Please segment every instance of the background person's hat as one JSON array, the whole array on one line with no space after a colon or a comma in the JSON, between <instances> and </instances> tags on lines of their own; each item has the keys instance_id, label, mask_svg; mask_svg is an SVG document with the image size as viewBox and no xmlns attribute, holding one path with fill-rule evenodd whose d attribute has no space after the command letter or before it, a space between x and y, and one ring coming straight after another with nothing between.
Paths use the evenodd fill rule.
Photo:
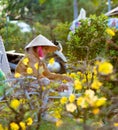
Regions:
<instances>
[{"instance_id":1,"label":"background person's hat","mask_svg":"<svg viewBox=\"0 0 118 130\"><path fill-rule=\"evenodd\" d=\"M67 60L63 53L62 52L63 49L61 43L58 41L54 41L54 43L59 49L60 50L56 50L54 53L55 54L63 60L63 62L67 62Z\"/></svg>"},{"instance_id":2,"label":"background person's hat","mask_svg":"<svg viewBox=\"0 0 118 130\"><path fill-rule=\"evenodd\" d=\"M58 48L56 45L55 45L45 37L44 36L40 34L41 35L39 35L30 42L25 48L26 51L28 48L39 46L44 46L49 47L48 52L53 52L59 49Z\"/></svg>"}]
</instances>

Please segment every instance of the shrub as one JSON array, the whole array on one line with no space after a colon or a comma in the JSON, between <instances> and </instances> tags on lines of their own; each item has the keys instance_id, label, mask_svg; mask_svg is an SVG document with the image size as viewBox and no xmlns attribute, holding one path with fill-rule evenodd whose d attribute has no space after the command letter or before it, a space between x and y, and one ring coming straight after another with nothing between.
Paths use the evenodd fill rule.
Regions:
<instances>
[{"instance_id":1,"label":"shrub","mask_svg":"<svg viewBox=\"0 0 118 130\"><path fill-rule=\"evenodd\" d=\"M92 59L100 55L104 55L106 47L106 42L108 35L106 32L107 27L108 29L107 22L107 17L103 15L98 16L92 15L88 18L79 22L81 22L78 28L75 29L75 33L70 32L70 39L67 43L68 49L68 54L70 58L71 59L75 61L78 60L85 60L86 58L91 59Z\"/></svg>"}]
</instances>

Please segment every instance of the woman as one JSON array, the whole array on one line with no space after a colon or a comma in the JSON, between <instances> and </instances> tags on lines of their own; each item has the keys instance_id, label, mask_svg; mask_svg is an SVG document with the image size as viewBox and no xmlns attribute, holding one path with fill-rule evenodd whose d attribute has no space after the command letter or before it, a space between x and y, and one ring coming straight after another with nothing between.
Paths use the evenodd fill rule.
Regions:
<instances>
[{"instance_id":1,"label":"woman","mask_svg":"<svg viewBox=\"0 0 118 130\"><path fill-rule=\"evenodd\" d=\"M46 65L43 60L44 60L44 59L47 54L48 53L56 51L58 49L57 46L56 46L50 41L46 38L40 34L41 35L39 35L28 44L25 48L26 54L19 62L16 68L15 73L16 74L20 74L22 76L29 76L29 75L37 77L39 79L45 77L51 80L64 80L71 81L73 80L69 77L61 74L51 73L48 69Z\"/></svg>"}]
</instances>

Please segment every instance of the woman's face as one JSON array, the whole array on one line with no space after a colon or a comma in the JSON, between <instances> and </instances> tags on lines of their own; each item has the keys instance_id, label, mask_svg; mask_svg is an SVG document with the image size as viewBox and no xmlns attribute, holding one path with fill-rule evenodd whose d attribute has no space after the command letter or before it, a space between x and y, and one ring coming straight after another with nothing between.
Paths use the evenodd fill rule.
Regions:
<instances>
[{"instance_id":1,"label":"woman's face","mask_svg":"<svg viewBox=\"0 0 118 130\"><path fill-rule=\"evenodd\" d=\"M37 52L38 56L42 59L44 59L48 52L48 47L44 46L40 46L38 47L37 48Z\"/></svg>"}]
</instances>

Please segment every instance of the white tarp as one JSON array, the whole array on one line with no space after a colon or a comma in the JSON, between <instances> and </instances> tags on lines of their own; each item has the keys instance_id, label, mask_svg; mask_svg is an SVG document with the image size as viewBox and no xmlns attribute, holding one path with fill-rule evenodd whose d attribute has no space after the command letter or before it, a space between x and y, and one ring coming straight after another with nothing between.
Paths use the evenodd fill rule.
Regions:
<instances>
[{"instance_id":1,"label":"white tarp","mask_svg":"<svg viewBox=\"0 0 118 130\"><path fill-rule=\"evenodd\" d=\"M115 8L106 13L105 15L108 16L118 15L118 7Z\"/></svg>"}]
</instances>

